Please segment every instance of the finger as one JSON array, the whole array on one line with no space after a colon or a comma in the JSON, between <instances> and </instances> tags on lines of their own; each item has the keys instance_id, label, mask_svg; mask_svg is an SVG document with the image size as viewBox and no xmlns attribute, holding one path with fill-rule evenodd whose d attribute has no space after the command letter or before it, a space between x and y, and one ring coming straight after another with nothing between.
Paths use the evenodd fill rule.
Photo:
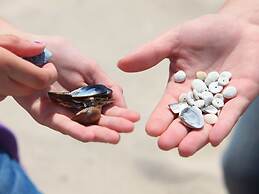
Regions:
<instances>
[{"instance_id":1,"label":"finger","mask_svg":"<svg viewBox=\"0 0 259 194\"><path fill-rule=\"evenodd\" d=\"M217 122L212 129L209 135L209 139L212 145L215 146L219 145L223 140L230 132L248 105L249 101L239 96L235 98L228 101L223 108L220 114Z\"/></svg>"},{"instance_id":2,"label":"finger","mask_svg":"<svg viewBox=\"0 0 259 194\"><path fill-rule=\"evenodd\" d=\"M170 31L157 39L145 45L138 49L134 52L123 58L118 62L118 67L122 70L126 72L136 72L145 70L150 68L157 64L164 59L170 57L168 56L172 56L174 50L176 50L179 44L178 34L178 30L176 29L171 31Z\"/></svg>"},{"instance_id":3,"label":"finger","mask_svg":"<svg viewBox=\"0 0 259 194\"><path fill-rule=\"evenodd\" d=\"M160 137L158 141L158 144L159 148L166 151L174 148L178 146L179 144L187 134L188 133L188 129L181 123L179 118L177 118L170 124L168 128Z\"/></svg>"},{"instance_id":4,"label":"finger","mask_svg":"<svg viewBox=\"0 0 259 194\"><path fill-rule=\"evenodd\" d=\"M171 112L168 107L168 103L169 104L177 101L170 95L170 94L166 92L161 100L151 115L146 125L146 132L151 136L160 136L168 127L173 120L174 118L173 114Z\"/></svg>"},{"instance_id":5,"label":"finger","mask_svg":"<svg viewBox=\"0 0 259 194\"><path fill-rule=\"evenodd\" d=\"M2 58L1 62L3 66L3 68L7 68L8 76L12 79L26 86L30 87L34 89L41 89L45 88L51 84L55 81L57 77L57 73L56 69L54 65L50 63L46 64L43 68L38 67L25 60L2 48L0 50L0 54Z\"/></svg>"},{"instance_id":6,"label":"finger","mask_svg":"<svg viewBox=\"0 0 259 194\"><path fill-rule=\"evenodd\" d=\"M41 42L36 41L32 42L33 41L26 40L14 35L1 35L0 38L0 47L4 48L17 55L21 57L32 57L38 55L43 52L44 48L45 48L45 44Z\"/></svg>"},{"instance_id":7,"label":"finger","mask_svg":"<svg viewBox=\"0 0 259 194\"><path fill-rule=\"evenodd\" d=\"M179 154L184 157L188 157L193 155L196 152L207 144L209 140L209 131L211 130L212 126L208 124L205 124L203 128L199 130L193 130L187 134L187 135L181 142L178 147Z\"/></svg>"},{"instance_id":8,"label":"finger","mask_svg":"<svg viewBox=\"0 0 259 194\"><path fill-rule=\"evenodd\" d=\"M115 106L114 106L110 108L109 108L105 110L104 109L104 114L108 116L121 117L133 122L137 122L140 118L140 117L139 113L136 112L128 109Z\"/></svg>"},{"instance_id":9,"label":"finger","mask_svg":"<svg viewBox=\"0 0 259 194\"><path fill-rule=\"evenodd\" d=\"M102 126L118 132L127 133L132 132L134 128L134 124L130 121L126 119L119 117L115 117L102 115L98 123L99 126Z\"/></svg>"},{"instance_id":10,"label":"finger","mask_svg":"<svg viewBox=\"0 0 259 194\"><path fill-rule=\"evenodd\" d=\"M47 121L46 125L64 134L66 134L80 141L85 142L103 142L107 143L116 144L119 142L120 138L119 134L116 132L112 130L105 127L93 125L91 126L84 126L73 121L70 118L60 114L53 114L53 116Z\"/></svg>"}]
</instances>

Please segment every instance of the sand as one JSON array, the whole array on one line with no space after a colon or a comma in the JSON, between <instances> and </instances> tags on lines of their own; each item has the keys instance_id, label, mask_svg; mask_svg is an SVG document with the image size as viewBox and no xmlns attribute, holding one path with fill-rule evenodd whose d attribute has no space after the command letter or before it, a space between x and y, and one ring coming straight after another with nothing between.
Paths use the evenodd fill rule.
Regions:
<instances>
[{"instance_id":1,"label":"sand","mask_svg":"<svg viewBox=\"0 0 259 194\"><path fill-rule=\"evenodd\" d=\"M135 74L126 74L119 71L115 66L118 59L140 45L154 38L163 32L187 20L206 14L215 12L223 1L190 0L162 0L158 1L138 0L97 0L93 1L85 0L64 1L58 0L47 0L43 1L35 0L0 0L0 9L1 17L5 18L14 24L27 31L42 34L65 36L73 42L85 55L95 59L114 80L123 86L129 108L139 110L143 119L137 123L134 133L122 135L121 141L117 146L107 144L89 143L81 143L38 124L21 108L10 98L0 103L0 120L13 129L18 137L23 165L32 179L44 193L53 194L84 194L88 193L101 194L196 194L221 194L225 193L220 165L221 158L226 143L221 145L217 148L213 148L209 145L191 158L181 158L176 150L165 152L158 149L156 139L147 136L144 130L145 122L162 94L166 84L168 64L165 60L158 66L146 72Z\"/></svg>"}]
</instances>

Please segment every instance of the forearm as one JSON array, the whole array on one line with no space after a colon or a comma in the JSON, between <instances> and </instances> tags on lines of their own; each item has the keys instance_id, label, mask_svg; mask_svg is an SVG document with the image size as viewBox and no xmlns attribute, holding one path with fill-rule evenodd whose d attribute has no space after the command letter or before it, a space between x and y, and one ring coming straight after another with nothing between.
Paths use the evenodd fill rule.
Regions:
<instances>
[{"instance_id":1,"label":"forearm","mask_svg":"<svg viewBox=\"0 0 259 194\"><path fill-rule=\"evenodd\" d=\"M257 0L226 0L223 6L219 11L220 15L221 14L231 15L241 19L243 19L249 22L254 24L259 25L259 1Z\"/></svg>"}]
</instances>

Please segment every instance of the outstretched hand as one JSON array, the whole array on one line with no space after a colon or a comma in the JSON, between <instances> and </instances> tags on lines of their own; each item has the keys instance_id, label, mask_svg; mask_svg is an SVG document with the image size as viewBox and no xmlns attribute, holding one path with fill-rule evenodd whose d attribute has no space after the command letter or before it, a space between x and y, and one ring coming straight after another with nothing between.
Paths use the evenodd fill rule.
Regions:
<instances>
[{"instance_id":1,"label":"outstretched hand","mask_svg":"<svg viewBox=\"0 0 259 194\"><path fill-rule=\"evenodd\" d=\"M134 123L139 120L139 115L135 112L127 109L123 96L121 88L112 82L95 62L86 58L68 42L60 38L39 37L37 38L45 41L48 49L53 53L53 57L52 61L55 65L58 72L58 82L56 83L46 90L27 97L16 98L19 104L27 110L35 120L42 124L83 142L90 142L90 141L111 143L114 144L118 143L120 139L119 133L123 132L124 133L133 131ZM73 117L72 113L60 106L50 101L50 100L47 96L47 91L64 91L64 88L70 91L87 84L89 85L96 84L103 84L112 89L113 91L113 103L105 109L99 121L98 125L84 126L70 119Z\"/></svg>"},{"instance_id":2,"label":"outstretched hand","mask_svg":"<svg viewBox=\"0 0 259 194\"><path fill-rule=\"evenodd\" d=\"M126 72L139 72L150 68L156 65L161 61L166 58L170 59L169 74L168 83L163 96L161 100L156 107L146 125L146 130L149 135L159 137L158 142L159 147L164 150L169 150L177 147L181 156L191 156L209 142L215 146L221 143L223 139L227 136L239 118L249 105L259 93L259 78L258 74L259 54L259 27L241 20L227 16L215 14L202 17L186 23L173 29L155 40L145 45L136 51L130 54L119 61L118 67ZM230 71L233 75L229 85L235 86L238 91L238 96L227 102L222 110L217 123L213 126L206 124L203 129L190 131L180 122L179 118L175 118L168 108L168 104L178 101L178 98L181 93L189 91L191 87L191 80L195 78L195 72L200 71L210 72L215 70L219 72L226 71ZM179 70L183 70L187 73L187 78L185 82L180 84L173 81L173 74Z\"/></svg>"}]
</instances>

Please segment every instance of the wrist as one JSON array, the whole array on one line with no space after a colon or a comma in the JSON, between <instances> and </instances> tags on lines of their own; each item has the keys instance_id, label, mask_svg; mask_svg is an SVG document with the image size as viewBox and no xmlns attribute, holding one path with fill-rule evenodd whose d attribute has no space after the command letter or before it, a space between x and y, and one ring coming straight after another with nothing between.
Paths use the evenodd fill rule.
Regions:
<instances>
[{"instance_id":1,"label":"wrist","mask_svg":"<svg viewBox=\"0 0 259 194\"><path fill-rule=\"evenodd\" d=\"M223 6L219 11L219 14L221 14L233 16L239 19L243 20L252 24L259 25L259 1L257 0L226 0Z\"/></svg>"}]
</instances>

